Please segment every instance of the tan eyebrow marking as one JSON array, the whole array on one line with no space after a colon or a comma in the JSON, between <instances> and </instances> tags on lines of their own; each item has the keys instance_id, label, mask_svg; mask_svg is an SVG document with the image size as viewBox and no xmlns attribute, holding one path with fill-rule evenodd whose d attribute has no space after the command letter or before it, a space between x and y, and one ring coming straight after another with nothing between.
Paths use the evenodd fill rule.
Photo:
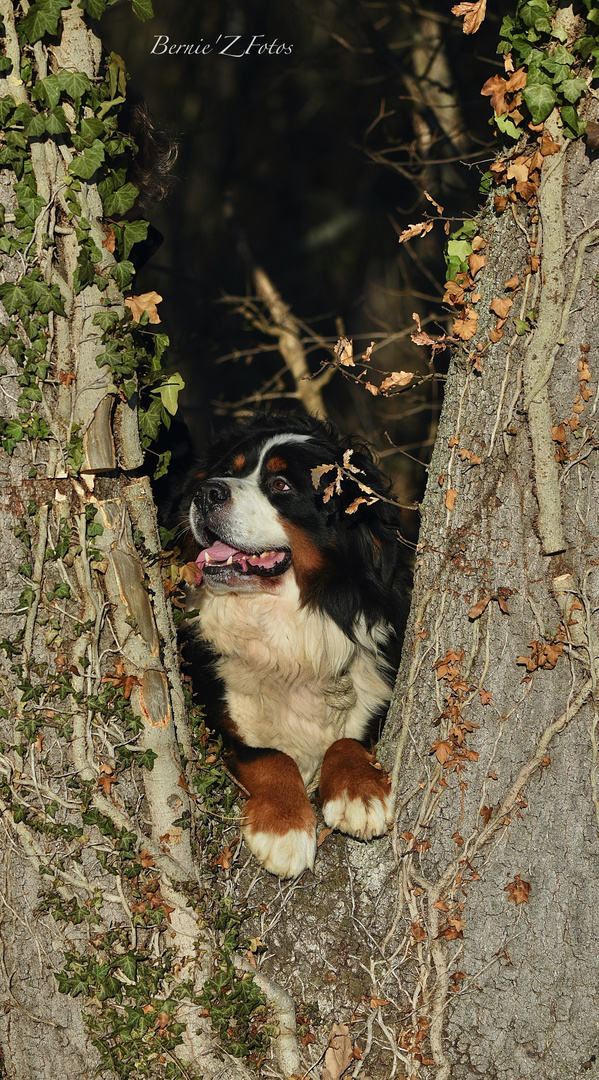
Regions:
<instances>
[{"instance_id":1,"label":"tan eyebrow marking","mask_svg":"<svg viewBox=\"0 0 599 1080\"><path fill-rule=\"evenodd\" d=\"M233 461L233 471L240 472L243 468L245 464L246 459L245 454L239 452L236 456Z\"/></svg>"},{"instance_id":2,"label":"tan eyebrow marking","mask_svg":"<svg viewBox=\"0 0 599 1080\"><path fill-rule=\"evenodd\" d=\"M268 460L266 467L269 472L280 472L285 470L288 468L287 463L282 457L274 456Z\"/></svg>"}]
</instances>

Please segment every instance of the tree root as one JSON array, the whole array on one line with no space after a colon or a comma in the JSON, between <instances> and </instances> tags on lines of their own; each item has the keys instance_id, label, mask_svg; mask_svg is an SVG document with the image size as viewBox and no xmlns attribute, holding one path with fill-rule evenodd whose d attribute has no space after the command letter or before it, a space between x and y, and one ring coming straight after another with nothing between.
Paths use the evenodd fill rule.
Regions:
<instances>
[{"instance_id":1,"label":"tree root","mask_svg":"<svg viewBox=\"0 0 599 1080\"><path fill-rule=\"evenodd\" d=\"M245 972L251 973L255 982L267 999L268 1003L275 1015L278 1026L278 1033L273 1040L273 1049L278 1064L284 1077L289 1077L295 1074L300 1074L301 1066L296 1030L295 1004L290 995L277 983L250 965L248 961L242 957L234 957L235 967Z\"/></svg>"}]
</instances>

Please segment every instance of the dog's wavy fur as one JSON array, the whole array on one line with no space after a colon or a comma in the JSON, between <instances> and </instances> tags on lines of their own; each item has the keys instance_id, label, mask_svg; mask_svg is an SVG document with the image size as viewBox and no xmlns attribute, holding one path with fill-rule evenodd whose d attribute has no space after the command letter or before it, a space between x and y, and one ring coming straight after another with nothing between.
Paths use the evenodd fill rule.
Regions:
<instances>
[{"instance_id":1,"label":"dog's wavy fur","mask_svg":"<svg viewBox=\"0 0 599 1080\"><path fill-rule=\"evenodd\" d=\"M232 770L249 793L244 812L244 836L251 849L268 870L282 877L294 877L315 863L315 817L305 789L319 778L319 798L327 825L363 839L384 833L392 814L389 780L370 751L387 707L405 619L408 583L398 536L400 518L389 481L381 475L367 446L339 437L331 426L304 415L262 415L217 437L188 484L182 505L188 557L197 558L202 580L190 597L190 605L199 612L192 631L211 654L221 691L220 709L212 719L224 734Z\"/></svg>"}]
</instances>

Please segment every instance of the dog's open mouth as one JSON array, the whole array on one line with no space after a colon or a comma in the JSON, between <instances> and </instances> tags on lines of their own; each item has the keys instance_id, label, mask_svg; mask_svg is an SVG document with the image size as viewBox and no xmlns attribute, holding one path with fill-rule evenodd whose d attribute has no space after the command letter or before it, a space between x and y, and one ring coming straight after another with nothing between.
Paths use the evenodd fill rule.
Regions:
<instances>
[{"instance_id":1,"label":"dog's open mouth","mask_svg":"<svg viewBox=\"0 0 599 1080\"><path fill-rule=\"evenodd\" d=\"M270 550L259 553L252 553L229 545L222 541L218 540L209 547L201 551L195 561L198 567L198 575L196 579L196 585L200 584L204 575L225 577L231 574L247 576L255 575L267 577L280 575L288 569L291 562L291 553L287 550Z\"/></svg>"}]
</instances>

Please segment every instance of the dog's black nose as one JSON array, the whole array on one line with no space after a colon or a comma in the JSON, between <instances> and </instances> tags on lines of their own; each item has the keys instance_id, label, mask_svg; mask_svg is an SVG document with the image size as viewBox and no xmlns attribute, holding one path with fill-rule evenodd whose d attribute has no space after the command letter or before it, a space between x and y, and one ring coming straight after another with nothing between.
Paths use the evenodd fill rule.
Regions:
<instances>
[{"instance_id":1,"label":"dog's black nose","mask_svg":"<svg viewBox=\"0 0 599 1080\"><path fill-rule=\"evenodd\" d=\"M219 504L225 503L231 496L231 491L229 485L223 480L215 479L205 481L201 486L200 491L201 500L205 510L213 508Z\"/></svg>"}]
</instances>

